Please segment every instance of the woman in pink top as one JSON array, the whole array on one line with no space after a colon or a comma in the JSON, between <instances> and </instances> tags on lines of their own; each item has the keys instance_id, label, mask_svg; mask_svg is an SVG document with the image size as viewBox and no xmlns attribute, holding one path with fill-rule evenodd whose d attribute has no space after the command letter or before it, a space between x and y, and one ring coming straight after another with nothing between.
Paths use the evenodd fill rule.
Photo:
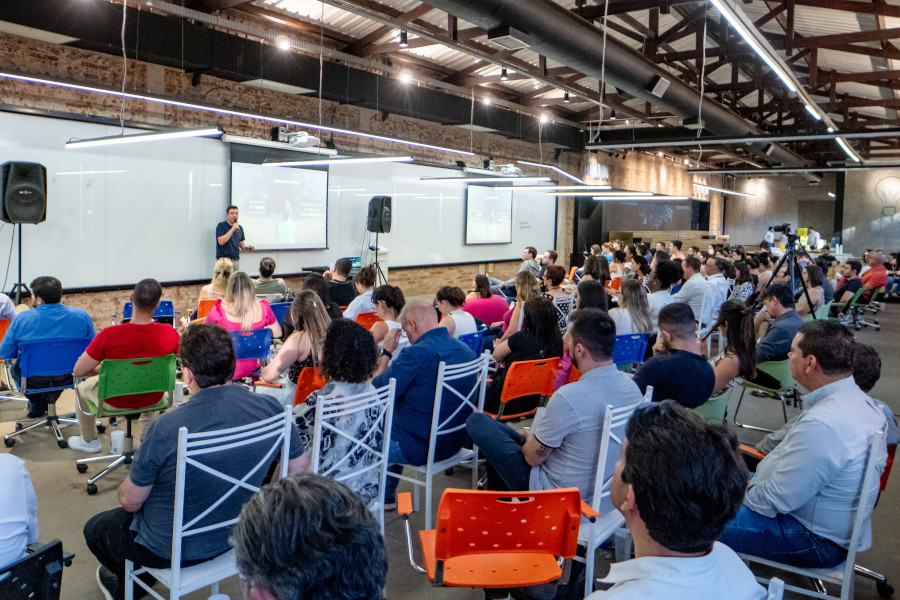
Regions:
<instances>
[{"instance_id":1,"label":"woman in pink top","mask_svg":"<svg viewBox=\"0 0 900 600\"><path fill-rule=\"evenodd\" d=\"M488 277L480 274L475 277L474 285L475 291L468 293L463 309L474 317L489 325L504 320L504 315L510 307L507 302L500 294L492 294Z\"/></svg>"},{"instance_id":2,"label":"woman in pink top","mask_svg":"<svg viewBox=\"0 0 900 600\"><path fill-rule=\"evenodd\" d=\"M267 327L272 330L273 338L281 336L282 332L281 328L267 300L258 300L255 295L255 289L252 281L246 273L236 272L229 278L224 299L219 300L206 318L206 324L217 324L230 331L244 331L260 329ZM241 379L249 375L259 366L258 361L251 359L246 360L238 360L233 379Z\"/></svg>"}]
</instances>

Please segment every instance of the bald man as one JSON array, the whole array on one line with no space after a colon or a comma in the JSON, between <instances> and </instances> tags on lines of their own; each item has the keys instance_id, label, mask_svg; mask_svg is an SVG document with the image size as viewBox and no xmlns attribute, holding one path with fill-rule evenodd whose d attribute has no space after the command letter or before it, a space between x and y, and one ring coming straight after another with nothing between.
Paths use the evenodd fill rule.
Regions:
<instances>
[{"instance_id":1,"label":"bald man","mask_svg":"<svg viewBox=\"0 0 900 600\"><path fill-rule=\"evenodd\" d=\"M883 250L877 249L868 253L867 262L870 268L866 272L861 275L862 284L865 291L862 293L862 300L871 300L874 291L882 286L886 286L888 280L885 265L885 256Z\"/></svg>"},{"instance_id":2,"label":"bald man","mask_svg":"<svg viewBox=\"0 0 900 600\"><path fill-rule=\"evenodd\" d=\"M417 466L426 464L439 363L443 362L449 366L474 360L475 354L469 347L451 336L446 328L439 327L436 311L432 305L421 301L410 301L404 308L399 319L410 343L391 363L392 354L398 346L400 329L390 330L386 336L373 383L376 388L387 385L391 378L396 378L396 392L389 455L390 469L385 492L385 509L395 508L396 488L399 480L390 473L401 474L403 463ZM458 451L467 440L466 428L460 427L458 431L438 437L434 459L438 461L450 457ZM442 422L455 412L462 401L454 394L445 392L442 397L440 418ZM474 386L476 380L473 376L456 380L451 383L465 398ZM447 424L447 428L463 425L470 411L461 410L454 417L455 421Z\"/></svg>"}]
</instances>

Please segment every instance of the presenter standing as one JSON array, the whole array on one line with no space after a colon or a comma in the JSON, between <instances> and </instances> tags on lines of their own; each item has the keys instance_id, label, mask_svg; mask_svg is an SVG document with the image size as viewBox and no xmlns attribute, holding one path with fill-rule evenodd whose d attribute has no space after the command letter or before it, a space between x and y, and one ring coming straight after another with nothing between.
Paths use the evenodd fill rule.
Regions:
<instances>
[{"instance_id":1,"label":"presenter standing","mask_svg":"<svg viewBox=\"0 0 900 600\"><path fill-rule=\"evenodd\" d=\"M239 210L236 206L230 205L227 209L226 216L226 220L219 223L216 228L216 259L223 258L229 258L232 262L234 266L234 272L239 272L240 251L245 250L252 251L256 249L252 246L246 245L243 228L238 223Z\"/></svg>"}]
</instances>

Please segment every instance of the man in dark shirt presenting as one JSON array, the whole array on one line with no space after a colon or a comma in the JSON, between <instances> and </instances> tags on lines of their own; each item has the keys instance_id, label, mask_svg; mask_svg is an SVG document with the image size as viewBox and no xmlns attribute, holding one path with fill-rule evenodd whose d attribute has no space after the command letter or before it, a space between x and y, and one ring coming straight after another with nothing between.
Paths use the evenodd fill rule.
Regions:
<instances>
[{"instance_id":1,"label":"man in dark shirt presenting","mask_svg":"<svg viewBox=\"0 0 900 600\"><path fill-rule=\"evenodd\" d=\"M649 384L654 388L653 401L657 402L667 399L671 399L689 408L694 408L701 405L709 399L715 385L715 372L701 353L701 343L696 336L697 327L691 307L685 303L672 303L662 308L659 313L659 336L653 348L654 356L645 362L635 374L633 380L644 394Z\"/></svg>"},{"instance_id":2,"label":"man in dark shirt presenting","mask_svg":"<svg viewBox=\"0 0 900 600\"><path fill-rule=\"evenodd\" d=\"M219 223L216 228L216 261L220 258L229 258L233 263L235 272L239 271L240 249L254 251L256 249L252 246L245 245L245 238L243 229L238 223L239 210L236 206L230 205L227 209L226 216L226 220Z\"/></svg>"}]
</instances>

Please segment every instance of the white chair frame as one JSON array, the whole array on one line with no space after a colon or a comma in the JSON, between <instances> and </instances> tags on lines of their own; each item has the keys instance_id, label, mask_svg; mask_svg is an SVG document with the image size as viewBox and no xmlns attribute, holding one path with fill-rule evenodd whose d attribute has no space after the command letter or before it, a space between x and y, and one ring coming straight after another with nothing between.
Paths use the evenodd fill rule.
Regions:
<instances>
[{"instance_id":1,"label":"white chair frame","mask_svg":"<svg viewBox=\"0 0 900 600\"><path fill-rule=\"evenodd\" d=\"M395 379L391 378L386 386L373 391L346 397L318 400L316 406L312 455L312 472L333 478L333 471L343 465L358 450L376 457L376 462L334 478L338 481L344 482L374 469L378 469L378 497L367 507L379 517L382 535L384 534L384 497L396 383ZM352 449L328 470L320 473L319 466L321 443L324 430L332 431L335 435L348 440L353 444ZM375 423L358 439L339 427L338 421L359 413L363 413L372 409L377 409L379 413ZM380 428L382 433L380 445L375 446L375 437Z\"/></svg>"},{"instance_id":2,"label":"white chair frame","mask_svg":"<svg viewBox=\"0 0 900 600\"><path fill-rule=\"evenodd\" d=\"M486 351L482 355L469 362L448 366L443 361L439 364L427 461L425 465L419 466L404 465L404 468L413 471L414 477L389 473L388 475L413 484L415 506L418 511L420 487L425 487L425 518L426 528L432 528L433 482L434 475L463 462L472 469L472 489L477 489L478 475L478 447L473 445L472 449L462 448L454 455L439 461L434 458L438 436L450 434L465 428L465 423L452 427L448 426L460 412L466 410L483 413L490 357L490 352ZM457 397L461 402L457 409L442 421L439 416L445 390ZM464 396L448 383L476 375L475 385Z\"/></svg>"},{"instance_id":3,"label":"white chair frame","mask_svg":"<svg viewBox=\"0 0 900 600\"><path fill-rule=\"evenodd\" d=\"M645 394L637 401L620 407L606 406L601 436L600 452L598 456L592 502L592 507L600 516L593 522L580 528L579 537L579 545L586 547L585 559L575 558L586 563L585 574L585 598L593 592L595 555L597 547L614 533L618 529L624 525L624 518L614 506L610 511L601 512L602 499L610 497L612 474L606 475L606 465L612 439L620 448L625 437L624 428L634 412L639 406L651 403L653 394L653 386L647 386Z\"/></svg>"},{"instance_id":4,"label":"white chair frame","mask_svg":"<svg viewBox=\"0 0 900 600\"><path fill-rule=\"evenodd\" d=\"M280 446L280 477L287 477L290 447L290 431L293 426L291 407L285 407L282 413L261 421L228 429L190 434L186 427L180 427L178 436L175 499L171 567L163 569L136 567L131 561L126 561L125 576L125 600L133 600L135 583L159 600L166 600L138 577L147 572L168 588L170 600L177 600L188 593L207 586L211 587L211 595L218 594L218 582L237 573L234 549L200 564L189 567L181 567L182 538L234 525L239 517L202 527L195 526L240 488L256 493L260 488L246 482L250 476L269 465ZM184 524L184 511L186 480L186 470L188 464L231 484L231 488L205 510ZM239 480L205 465L194 457L238 449L244 446L267 440L273 444L262 459Z\"/></svg>"},{"instance_id":5,"label":"white chair frame","mask_svg":"<svg viewBox=\"0 0 900 600\"><path fill-rule=\"evenodd\" d=\"M878 466L886 459L886 429L869 437L864 473L857 498L857 502L846 561L833 568L802 568L747 554L738 554L748 565L755 563L771 567L811 578L818 589L813 590L785 584L783 589L805 596L829 600L849 600L853 598L854 576L854 567L858 544L866 519L870 516L879 492ZM827 582L839 585L841 589L839 596L829 595L822 582ZM765 583L766 579L757 576L758 581Z\"/></svg>"}]
</instances>

